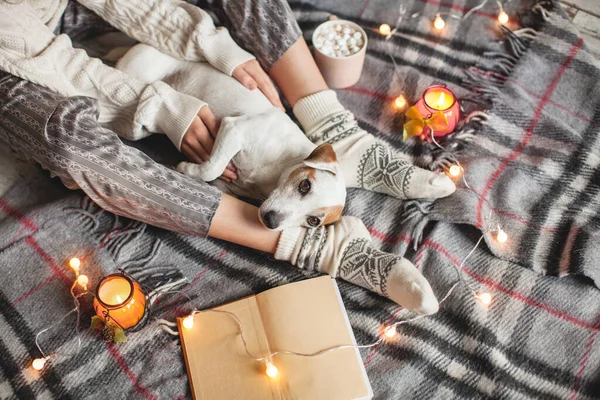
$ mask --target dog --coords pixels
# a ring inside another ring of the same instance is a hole
[[[259,209],[259,217],[264,226],[274,231],[297,226],[316,227],[333,223],[340,220],[346,197],[346,189],[344,179],[332,146],[328,144],[317,146],[310,141],[286,113],[274,107],[259,90],[248,90],[234,78],[224,74],[207,63],[178,60],[144,44],[136,44],[117,63],[116,68],[144,82],[164,81],[178,91],[198,98],[208,103],[212,112],[221,122],[209,160],[201,164],[182,162],[177,167],[178,171],[193,178],[209,182],[225,193],[264,201]],[[217,179],[223,172],[230,160],[237,169],[238,179],[230,183]]]

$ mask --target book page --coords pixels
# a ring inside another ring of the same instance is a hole
[[[182,326],[182,318],[178,319],[179,330],[194,400],[234,399],[255,400],[281,400],[281,395],[278,384],[266,377],[263,363],[255,361],[246,354],[240,335],[239,326],[231,316],[221,313],[207,312],[194,314],[194,327],[188,329]],[[249,351],[257,357],[270,353],[255,297],[251,296],[247,298],[215,308],[215,310],[226,310],[237,315],[244,327],[244,336],[247,342]]]
[[[271,351],[285,350],[306,353],[311,353],[337,345],[356,345],[335,281],[328,276],[324,276],[271,289],[256,296],[256,300]],[[373,396],[358,350],[351,348],[334,350],[316,357],[303,357],[283,354],[274,356],[273,362],[279,369],[278,381],[283,398],[319,400],[335,400],[368,399]]]

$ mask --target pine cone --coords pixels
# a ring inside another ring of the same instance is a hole
[[[105,324],[100,331],[101,338],[105,341],[105,342],[110,343],[114,342],[115,336],[115,329],[112,325],[106,324]]]

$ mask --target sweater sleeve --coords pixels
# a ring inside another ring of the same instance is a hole
[[[180,0],[78,0],[81,4],[90,9],[116,28],[134,38],[178,59],[190,61],[208,61],[213,67],[230,76],[238,65],[255,58],[251,54],[239,47],[231,37],[227,29],[222,27],[216,28],[209,14],[197,7]]]
[[[147,84],[104,64],[98,59],[89,57],[84,50],[73,48],[71,41],[66,35],[54,36],[50,29],[40,21],[35,12],[27,3],[13,4],[0,1],[0,68],[14,75],[46,87],[66,96],[82,95],[96,98],[100,105],[99,121],[126,139],[136,140],[146,136],[151,132],[166,134],[179,150],[184,135],[194,118],[205,103],[191,96],[178,92],[162,81]]]

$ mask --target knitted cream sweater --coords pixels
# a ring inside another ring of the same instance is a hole
[[[166,134],[179,149],[183,137],[194,117],[205,103],[195,98],[176,91],[164,82],[144,83],[104,64],[100,60],[88,57],[85,51],[73,48],[70,39],[63,34],[57,36],[53,33],[69,0],[0,0],[0,69],[68,96],[82,95],[97,98],[100,103],[100,122],[109,126],[124,138],[135,140],[148,135],[148,131]],[[132,37],[176,58],[192,61],[206,61],[224,73],[230,75],[236,67],[254,57],[237,46],[225,28],[215,28],[212,20],[207,13],[196,7],[179,0],[78,0],[81,4],[92,10],[112,25]]]

